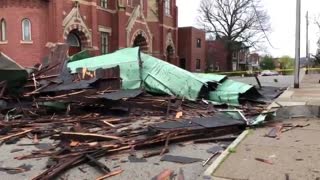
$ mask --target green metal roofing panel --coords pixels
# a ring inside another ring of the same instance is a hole
[[[82,51],[78,53],[75,54],[69,58],[69,62],[77,61],[80,60],[84,59],[89,58],[92,56],[90,55],[88,50],[83,50],[85,51]]]
[[[172,95],[191,100],[195,100],[197,99],[202,88],[207,86],[206,82],[196,76],[190,72],[177,67],[171,64],[146,54],[141,53],[141,57],[143,64],[142,71],[143,84],[148,92],[166,94]],[[136,89],[140,87],[139,63],[138,58],[139,48],[125,48],[114,53],[101,56],[94,57],[73,62],[69,62],[68,66],[72,72],[75,72],[77,68],[85,67],[91,70],[95,70],[99,68],[110,68],[119,65],[120,67],[120,75],[123,81],[123,89]]]
[[[119,65],[120,67],[120,74],[123,83],[122,86],[123,89],[136,89],[140,87],[140,81],[138,59],[138,49],[136,48],[126,48],[128,49],[123,49],[110,54],[103,55],[101,56],[97,56],[68,63],[68,67],[70,68],[73,73],[75,73],[77,68],[88,68],[88,70],[93,71],[100,68],[104,68],[103,69],[115,67]]]
[[[233,105],[239,105],[239,98],[240,94],[244,94],[245,93],[252,88],[253,88],[253,86],[239,82],[227,79],[228,80],[223,81],[222,84],[218,85],[217,89],[215,91],[211,91],[209,94],[209,100],[215,101],[218,102],[225,103]]]
[[[224,103],[232,105],[238,105],[239,103],[239,94],[238,92],[234,92],[222,91],[217,90],[215,91],[211,91],[209,94],[209,99],[212,101],[221,102],[219,103]]]
[[[196,100],[199,96],[203,89],[207,89],[207,82],[218,82],[220,83],[215,91],[211,91],[209,94],[209,100],[221,103],[225,103],[235,105],[239,105],[239,95],[245,93],[253,87],[253,86],[227,79],[226,75],[206,74],[194,74],[171,64],[146,54],[141,53],[141,58],[143,63],[141,73],[142,71],[143,86],[148,92],[172,95],[182,98],[185,98],[191,100]],[[139,88],[141,83],[138,57],[139,59],[139,48],[127,48],[115,52],[115,53],[84,59],[68,63],[68,66],[74,73],[77,68],[87,68],[90,70],[95,70],[99,68],[110,68],[120,65],[120,75],[123,81],[123,89],[135,89]]]
[[[244,93],[251,89],[252,88],[254,87],[252,86],[251,85],[236,81],[228,79],[224,81],[223,80],[222,85],[219,85],[217,89],[219,91],[236,92],[240,93]]]
[[[196,76],[207,82],[211,82],[212,81],[216,82],[220,82],[226,79],[228,77],[225,75],[212,74],[210,73],[211,74],[198,73],[194,73]]]
[[[167,94],[174,95],[182,98],[183,97],[192,100],[196,100],[203,86],[207,86],[206,82],[196,76],[192,73],[166,62],[156,58],[149,55],[144,54],[142,55],[143,65],[143,70],[144,82],[150,87],[149,91],[154,92],[161,91]]]

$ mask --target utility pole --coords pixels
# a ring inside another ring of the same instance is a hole
[[[309,60],[310,62],[309,53],[309,19],[308,12],[307,10],[306,17],[306,56],[307,68],[306,72],[308,75],[309,67]]]
[[[299,83],[300,59],[300,34],[301,16],[301,0],[297,0],[296,3],[296,34],[295,51],[295,64],[294,81],[294,88],[299,88]]]

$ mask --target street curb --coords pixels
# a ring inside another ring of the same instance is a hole
[[[213,178],[213,174],[220,165],[229,155],[231,150],[236,148],[240,143],[241,142],[246,138],[250,131],[251,130],[246,130],[240,134],[235,141],[234,140],[225,151],[221,153],[221,154],[207,169],[204,173],[203,175],[204,179],[210,178],[211,179]]]

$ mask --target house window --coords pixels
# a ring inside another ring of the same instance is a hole
[[[200,59],[196,59],[196,70],[201,70],[201,60]]]
[[[31,21],[29,19],[25,19],[23,20],[22,21],[22,40],[25,41],[31,41]]]
[[[100,2],[100,6],[103,8],[107,8],[108,6],[108,0],[101,0]]]
[[[201,48],[201,39],[199,39],[201,38],[197,39],[197,48]]]
[[[169,0],[165,0],[165,4],[164,7],[165,11],[165,15],[166,15],[170,16],[171,14],[171,1]]]
[[[0,41],[6,41],[6,22],[3,18],[0,22]]]
[[[236,59],[237,57],[237,52],[233,52],[233,58]]]
[[[101,32],[101,54],[107,54],[108,52],[108,33],[105,32]]]

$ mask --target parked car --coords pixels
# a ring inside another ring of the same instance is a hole
[[[265,70],[263,71],[262,71],[260,75],[263,76],[278,76],[279,74],[277,71]]]

